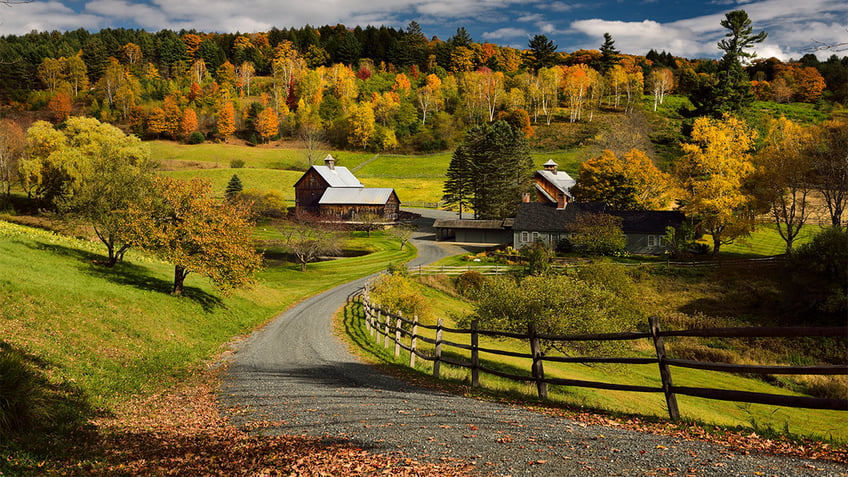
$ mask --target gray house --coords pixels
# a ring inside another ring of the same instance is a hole
[[[495,245],[510,244],[513,238],[512,227],[513,218],[508,218],[501,220],[436,220],[433,226],[436,231],[436,239],[440,241],[451,240],[460,243],[470,243],[482,245]]]
[[[627,240],[626,249],[629,253],[646,254],[658,254],[666,251],[666,246],[663,242],[667,227],[679,228],[684,220],[684,215],[676,211],[609,211],[603,203],[569,203],[563,208],[558,208],[556,204],[527,202],[520,204],[513,225],[513,245],[517,250],[529,244],[541,241],[551,247],[555,247],[561,240],[570,238],[575,221],[580,215],[603,213],[622,218],[622,228]]]

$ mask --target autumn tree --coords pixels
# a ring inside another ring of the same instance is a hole
[[[660,68],[652,71],[649,76],[649,85],[654,98],[653,109],[656,112],[658,104],[663,104],[665,96],[668,93],[672,90],[674,83],[674,79],[672,71],[667,68]]]
[[[656,167],[648,156],[642,151],[634,149],[618,158],[612,151],[606,150],[599,156],[588,160],[581,164],[576,185],[570,190],[578,201],[603,202],[615,210],[654,210],[663,208],[669,203],[670,178]]]
[[[786,252],[791,254],[794,241],[809,217],[808,196],[810,189],[809,181],[812,165],[807,149],[811,143],[809,132],[790,120],[782,117],[770,125],[764,145],[755,156],[757,169],[756,174],[757,194],[767,207],[786,246]]]
[[[698,118],[695,122],[692,133],[692,142],[683,144],[684,155],[678,163],[676,172],[683,188],[683,211],[696,220],[701,230],[713,237],[713,255],[718,256],[721,244],[729,244],[736,238],[749,234],[754,225],[751,198],[744,188],[746,180],[754,170],[751,152],[756,134],[742,121],[731,116],[719,120],[707,117]]]
[[[348,141],[351,145],[364,149],[368,147],[375,131],[375,122],[374,111],[370,103],[359,103],[351,106],[348,118]]]
[[[848,200],[848,151],[848,123],[844,120],[829,120],[814,128],[812,142],[808,151],[812,164],[813,170],[812,183],[813,187],[823,198],[833,226],[840,226]]]
[[[99,240],[107,247],[106,267],[111,267],[121,260],[132,244],[131,223],[138,219],[137,206],[145,201],[152,189],[157,163],[151,159],[149,149],[137,137],[125,135],[121,130],[111,125],[89,118],[71,118],[63,131],[69,138],[68,146],[75,149],[90,161],[90,173],[84,176],[72,195],[65,197],[61,204],[61,210],[88,223]]]
[[[19,161],[24,154],[26,143],[24,131],[16,122],[6,119],[0,120],[0,200],[1,205],[11,199],[11,185],[13,181],[17,176],[17,166]]]
[[[426,124],[427,114],[429,112],[438,110],[443,101],[441,91],[442,80],[434,74],[429,74],[426,78],[425,83],[422,87],[418,89],[416,95],[418,104],[422,117],[422,124]]]
[[[239,202],[223,202],[210,197],[212,187],[209,181],[196,178],[188,181],[159,176],[156,180],[156,197],[144,210],[150,210],[147,220],[138,220],[133,227],[133,238],[140,246],[174,265],[174,284],[172,294],[183,295],[185,278],[192,272],[209,278],[217,288],[225,292],[248,285],[252,282],[254,272],[261,267],[261,259],[254,249],[252,236],[253,228],[249,220],[249,209]]]
[[[264,142],[268,142],[279,133],[279,117],[273,108],[269,107],[262,110],[258,115],[256,121],[256,127],[257,131]]]
[[[218,111],[217,123],[216,125],[219,136],[226,142],[227,138],[233,134],[236,130],[235,121],[235,112],[233,102],[225,102]]]
[[[70,97],[64,92],[60,91],[54,95],[48,103],[48,109],[52,112],[53,119],[56,123],[60,123],[70,117],[72,106]]]
[[[194,109],[190,107],[186,107],[182,113],[179,129],[179,133],[183,138],[187,138],[194,132],[198,130],[198,122],[197,115]]]
[[[44,58],[37,68],[37,73],[38,77],[45,86],[51,93],[55,93],[66,77],[65,69],[65,64],[63,60],[47,57],[49,58]]]

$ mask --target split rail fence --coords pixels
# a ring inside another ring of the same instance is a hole
[[[658,318],[649,318],[650,331],[562,336],[537,333],[534,326],[530,324],[527,334],[479,329],[477,322],[473,321],[468,329],[447,328],[440,317],[436,325],[421,324],[415,316],[411,321],[402,316],[379,308],[370,302],[366,291],[361,295],[367,333],[379,343],[382,339],[385,348],[393,343],[395,357],[400,356],[402,349],[409,353],[409,367],[415,367],[417,358],[433,362],[433,376],[439,379],[442,363],[471,370],[471,387],[480,387],[479,377],[481,372],[520,382],[534,382],[540,399],[548,399],[548,385],[558,385],[646,393],[664,393],[670,419],[677,421],[680,416],[676,395],[682,395],[717,400],[802,408],[848,411],[848,400],[772,394],[748,391],[680,386],[673,385],[672,367],[733,373],[763,375],[848,375],[848,364],[804,366],[777,366],[743,365],[669,358],[665,352],[664,337],[731,337],[748,338],[771,337],[793,338],[804,337],[848,337],[848,327],[720,328],[673,331],[661,331]],[[544,366],[545,362],[558,363],[645,365],[658,364],[662,387],[567,379],[545,376]],[[581,357],[547,356],[542,351],[541,342],[627,341],[650,339],[654,345],[656,357]],[[532,359],[528,374],[520,375],[505,372],[485,365],[480,358],[481,354]],[[480,336],[517,339],[528,342],[530,353],[522,353],[478,346]],[[446,347],[469,351],[470,362],[446,356]],[[454,335],[467,335],[470,345],[444,339],[447,333]],[[424,353],[418,343],[427,343],[433,346]],[[419,330],[431,330],[431,338],[420,334]]]

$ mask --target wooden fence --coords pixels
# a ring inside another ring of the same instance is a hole
[[[433,361],[433,376],[439,378],[441,363],[470,369],[472,387],[480,387],[479,376],[481,372],[512,380],[535,383],[540,398],[548,399],[548,384],[622,391],[664,394],[670,418],[676,421],[680,416],[676,398],[678,394],[716,400],[763,404],[789,407],[848,411],[848,400],[782,395],[736,390],[674,386],[671,371],[673,367],[745,374],[772,375],[848,375],[848,365],[792,366],[772,366],[742,365],[667,358],[663,338],[671,337],[848,337],[848,327],[726,328],[719,328],[676,331],[662,331],[656,317],[649,320],[650,332],[634,332],[563,336],[539,334],[531,323],[527,334],[479,329],[475,320],[468,329],[456,329],[445,327],[441,318],[436,325],[423,325],[415,317],[411,320],[374,306],[369,300],[367,290],[361,295],[367,331],[378,343],[381,339],[386,348],[393,342],[395,356],[400,356],[402,349],[409,353],[409,366],[414,367],[417,359]],[[662,387],[588,381],[547,377],[544,371],[544,362],[573,363],[599,363],[632,365],[658,364]],[[657,357],[579,357],[547,356],[542,353],[541,341],[557,342],[641,340],[650,339],[654,345]],[[494,369],[483,364],[480,358],[481,353],[531,359],[529,374],[517,375]],[[479,336],[525,340],[529,344],[530,354],[479,347]],[[445,356],[446,346],[470,351],[470,362]],[[471,336],[468,345],[443,339],[446,333]],[[418,342],[432,344],[432,351],[424,353],[419,347]],[[435,339],[418,334],[421,329],[434,330]]]
[[[780,256],[749,259],[720,260],[680,261],[661,261],[647,262],[613,263],[620,266],[665,266],[675,268],[734,268],[755,266],[760,267],[774,267],[785,263],[785,258]],[[410,273],[417,276],[426,275],[460,275],[468,271],[475,271],[485,275],[500,275],[524,270],[524,265],[480,264],[474,262],[467,265],[447,266],[438,265],[414,266],[409,267]],[[566,261],[558,260],[552,262],[551,268],[557,270],[573,269],[591,264],[592,260],[584,260]]]

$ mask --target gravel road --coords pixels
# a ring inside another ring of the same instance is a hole
[[[331,318],[351,293],[361,287],[365,279],[343,285],[300,303],[242,342],[225,374],[220,401],[223,409],[237,408],[243,410],[230,415],[236,425],[258,420],[277,422],[278,426],[261,431],[342,439],[372,452],[406,456],[420,460],[456,459],[474,462],[480,475],[587,476],[684,475],[709,476],[747,475],[786,476],[848,476],[848,466],[825,462],[761,455],[739,455],[717,445],[600,426],[587,425],[566,419],[537,414],[518,407],[479,401],[414,386],[386,376],[352,356],[332,332]],[[412,264],[426,264],[442,256],[462,252],[456,245],[435,243],[426,222],[414,239],[420,255]]]

